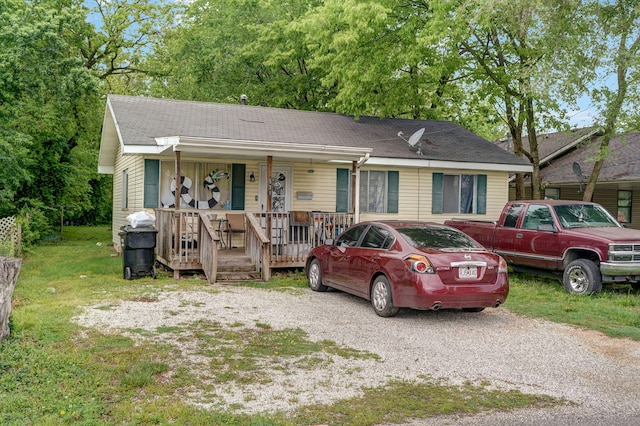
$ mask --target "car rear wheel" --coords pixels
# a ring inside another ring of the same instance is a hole
[[[563,273],[563,283],[566,290],[571,293],[581,295],[594,294],[599,293],[602,289],[602,280],[600,272],[596,264],[590,260],[584,259],[576,259],[570,263]]]
[[[313,259],[309,265],[308,277],[309,287],[314,291],[322,292],[327,290],[329,288],[322,284],[322,274],[321,270],[320,263],[317,259]]]
[[[377,315],[384,317],[390,317],[394,316],[399,312],[399,308],[394,306],[392,298],[391,289],[388,279],[384,276],[381,275],[376,277],[372,286],[371,293],[371,303]]]

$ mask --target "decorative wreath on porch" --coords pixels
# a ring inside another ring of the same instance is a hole
[[[190,191],[192,184],[192,180],[186,176],[181,176],[181,186],[180,197],[184,203],[193,208],[197,207],[200,209],[212,208],[219,204],[221,197],[221,192],[217,185],[218,181],[224,178],[228,178],[228,174],[226,171],[216,169],[205,176],[203,183],[204,187],[210,190],[212,195],[207,201],[197,201],[191,196]],[[176,186],[176,180],[173,178],[170,185],[171,194],[173,195],[173,200],[175,200]],[[168,208],[175,208],[175,202],[163,203],[163,207]]]

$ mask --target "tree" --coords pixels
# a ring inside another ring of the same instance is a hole
[[[562,51],[568,50],[577,34],[576,27],[577,5],[575,1],[538,0],[528,1],[497,0],[493,1],[475,0],[466,0],[459,2],[453,2],[449,8],[439,8],[433,26],[433,33],[446,33],[458,46],[458,54],[465,60],[463,71],[471,80],[468,84],[483,97],[493,103],[509,130],[515,154],[529,160],[534,168],[531,176],[532,199],[542,198],[542,192],[537,135],[538,128],[558,124],[559,120],[545,123],[545,118],[562,116],[563,112],[555,93],[557,88],[554,79],[548,78],[554,74],[554,64]],[[523,199],[525,192],[524,175],[518,174],[516,185],[516,198]],[[525,136],[528,143],[523,142]]]
[[[594,30],[589,38],[592,53],[597,61],[597,69],[601,71],[602,81],[610,81],[609,76],[614,76],[616,88],[611,88],[604,84],[593,89],[592,98],[599,104],[602,121],[603,134],[589,179],[583,195],[583,200],[591,201],[601,168],[609,153],[609,143],[620,127],[620,121],[633,121],[633,116],[638,117],[638,86],[640,82],[640,7],[636,0],[617,0],[613,2],[592,2],[591,6],[594,13]]]
[[[452,56],[446,56],[446,45],[441,43],[442,38],[434,39],[430,33],[428,24],[434,12],[429,1],[411,1],[399,3],[391,0],[380,1],[328,0],[310,12],[295,26],[307,35],[306,42],[313,54],[308,66],[325,74],[322,81],[324,87],[334,89],[337,95],[328,103],[334,111],[355,115],[371,115],[385,117],[434,118],[450,118],[457,112],[464,93],[451,83],[459,64]]]
[[[298,0],[285,2],[274,0],[196,0],[187,7],[180,26],[166,31],[161,43],[157,44],[149,66],[155,70],[151,80],[149,93],[156,96],[205,101],[237,102],[241,94],[246,94],[251,104],[286,108],[324,110],[332,91],[323,89],[319,83],[321,76],[313,73],[307,67],[308,51],[302,41],[303,35],[288,25],[319,2]]]
[[[80,6],[52,1],[29,2],[20,0],[11,0],[1,3],[0,20],[4,23],[0,30],[0,43],[3,47],[0,63],[0,148],[8,154],[0,159],[3,188],[0,215],[28,214],[30,220],[25,231],[26,244],[34,242],[52,230],[59,220],[59,205],[75,205],[81,212],[93,209],[90,198],[93,189],[92,178],[96,176],[96,154],[88,155],[92,147],[97,147],[102,109],[98,81],[77,53],[75,39],[71,34],[86,17],[86,10]]]
[[[176,3],[153,0],[92,0],[82,3],[90,6],[85,22],[78,22],[72,32],[86,68],[92,70],[99,79],[106,85],[105,91],[126,93],[129,88],[136,89],[128,84],[141,76],[146,76],[150,71],[145,65],[145,60],[157,39],[172,26],[175,13],[182,9]]]

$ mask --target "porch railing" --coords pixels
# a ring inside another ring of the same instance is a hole
[[[324,244],[327,239],[334,239],[350,226],[354,224],[354,213],[311,212],[311,214],[313,221],[313,246],[315,247]]]
[[[350,213],[293,211],[288,213],[274,212],[245,213],[245,253],[261,273],[262,279],[267,282],[271,277],[271,268],[303,267],[310,249],[324,243],[329,238],[334,239],[343,231],[354,223],[354,215]],[[224,253],[220,251],[220,232],[213,224],[207,211],[190,210],[156,209],[156,226],[158,233],[156,252],[158,260],[174,270],[174,278],[179,279],[180,270],[203,270],[210,281],[215,281],[218,259]]]
[[[200,215],[199,228],[200,239],[202,243],[199,250],[200,262],[207,278],[210,283],[214,283],[216,279],[219,253],[218,247],[220,243],[219,240],[219,234],[214,228],[211,221],[207,215]]]
[[[354,223],[354,217],[353,213],[332,213],[320,212],[292,211],[288,213],[274,212],[265,212],[255,213],[256,218],[270,242],[270,251],[269,262],[272,267],[294,267],[303,266],[309,251],[313,248],[324,243],[329,238],[334,238]]]
[[[265,282],[269,280],[271,275],[269,256],[269,237],[265,234],[264,230],[261,226],[259,221],[253,213],[246,213],[245,218],[246,216],[246,247],[245,252],[251,259],[261,273],[262,278]]]
[[[156,226],[158,233],[156,244],[156,255],[159,261],[174,270],[174,277],[178,279],[180,270],[204,270],[207,277],[215,277],[217,265],[219,237],[207,214],[196,210],[182,210],[176,211],[172,209],[156,209]]]

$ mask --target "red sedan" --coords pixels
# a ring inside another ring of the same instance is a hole
[[[484,249],[480,244],[456,229],[441,224],[407,221],[382,221],[378,222],[363,222],[350,227],[336,239],[311,250],[306,261],[306,273],[310,288],[315,291],[325,291],[330,287],[356,295],[371,301],[374,310],[379,316],[390,317],[398,313],[399,308],[429,309],[456,308],[474,312],[482,311],[486,307],[497,307],[506,301],[509,289],[507,265],[503,258]]]

